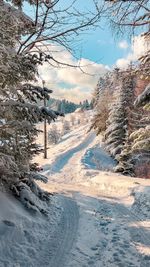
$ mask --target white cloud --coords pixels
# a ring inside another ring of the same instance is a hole
[[[122,49],[127,49],[129,45],[128,44],[126,40],[123,40],[118,43],[118,47]]]
[[[64,99],[64,98],[68,100],[68,101],[72,101],[76,103],[79,103],[79,101],[82,101],[86,99],[91,99],[92,96],[91,91],[90,89],[81,87],[79,86],[75,86],[77,87],[69,88],[70,89],[66,88],[58,87],[53,90],[53,97],[59,98],[60,99]]]
[[[100,75],[104,75],[102,74],[106,73],[106,68],[104,65],[95,63],[87,59],[82,58],[80,61],[81,70],[80,68],[72,68],[68,69],[68,68],[59,69],[58,72],[58,76],[59,80],[60,80],[71,85],[76,85],[90,88],[96,85],[95,84],[95,83]],[[77,65],[79,65],[79,62],[77,62]]]
[[[145,40],[143,36],[139,35],[140,36],[136,36],[132,39],[131,50],[127,55],[125,58],[121,58],[116,61],[116,65],[118,68],[122,68],[124,69],[128,67],[128,66],[131,62],[135,62],[150,49],[150,43],[147,43],[149,42]]]
[[[71,54],[67,51],[62,51],[59,47],[55,47],[55,52],[57,49],[57,53],[53,54],[56,56],[53,58],[71,65],[75,65],[79,67],[70,67],[62,66],[62,68],[55,68],[51,66],[46,62],[41,66],[39,68],[40,78],[46,81],[46,85],[54,90],[53,97],[61,98],[65,98],[71,101],[79,102],[87,98],[91,98],[91,94],[97,82],[99,77],[104,75],[108,71],[109,67],[104,65],[93,62],[87,59],[83,58],[79,61],[74,59]]]

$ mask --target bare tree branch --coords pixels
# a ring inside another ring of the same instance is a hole
[[[72,3],[66,7],[61,9],[59,5],[57,9],[57,4],[61,1],[59,0],[53,1],[52,4],[45,5],[45,9],[41,3],[39,4],[38,0],[37,0],[35,4],[36,8],[35,21],[35,27],[22,43],[18,50],[18,54],[23,53],[29,53],[37,43],[48,41],[59,44],[60,42],[62,46],[66,47],[71,47],[71,43],[75,35],[77,36],[84,30],[89,29],[89,27],[95,27],[97,23],[100,19],[103,7],[99,8],[96,1],[94,0],[90,1],[93,2],[95,10],[91,11],[83,11],[77,10],[75,4],[77,0],[72,1]]]

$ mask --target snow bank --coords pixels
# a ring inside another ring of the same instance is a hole
[[[48,266],[48,254],[53,247],[51,244],[51,236],[54,231],[59,220],[61,215],[62,210],[59,207],[58,201],[56,197],[53,197],[49,206],[48,211],[48,216],[43,215],[35,213],[30,213],[24,208],[22,204],[13,197],[5,193],[0,192],[0,267],[35,267]]]
[[[104,150],[99,144],[96,144],[96,145],[87,150],[84,156],[81,161],[86,167],[90,169],[105,170],[113,170],[113,169],[116,165],[116,161],[106,152]]]
[[[134,195],[134,202],[132,206],[131,210],[138,215],[141,219],[146,220],[150,220],[150,186],[144,187],[145,186],[140,186],[139,188],[134,190],[132,194]]]

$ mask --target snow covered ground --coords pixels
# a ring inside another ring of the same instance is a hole
[[[56,224],[60,221],[62,210],[60,207],[59,202],[55,197],[53,197],[49,206],[47,209],[49,214],[46,217],[41,215],[42,214],[31,213],[23,207],[21,203],[13,197],[8,195],[1,192],[0,195],[0,267],[22,267],[49,266],[50,258],[50,254],[53,250],[53,235],[56,228]]]
[[[43,173],[48,176],[49,180],[48,184],[39,183],[42,187],[48,191],[56,193],[48,207],[48,217],[38,214],[31,214],[26,210],[22,206],[18,201],[1,193],[0,196],[0,230],[1,235],[0,250],[0,267],[39,267],[85,267],[89,266],[96,267],[150,267],[150,181],[142,179],[123,176],[113,173],[112,169],[116,162],[100,147],[100,137],[96,137],[93,132],[88,133],[89,125],[87,121],[90,117],[92,113],[88,112],[84,114],[76,113],[77,120],[81,119],[83,123],[73,125],[70,132],[65,135],[57,145],[50,146],[48,153],[48,159],[43,159],[43,155],[38,156],[36,159],[43,168]],[[38,139],[42,146],[43,140],[43,136],[41,133]],[[62,125],[61,119],[57,124],[60,130]],[[70,120],[70,115],[67,115],[67,120]],[[43,127],[39,124],[39,128]]]
[[[116,165],[116,163],[114,159],[110,157],[110,155],[104,151],[100,144],[98,144],[93,147],[87,150],[83,158],[82,157],[82,162],[86,167],[87,168],[92,169],[107,170],[112,170]]]

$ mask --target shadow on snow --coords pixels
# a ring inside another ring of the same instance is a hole
[[[93,133],[89,135],[88,135],[84,141],[79,145],[75,147],[64,153],[63,153],[56,158],[55,162],[51,164],[47,164],[43,166],[43,170],[45,171],[49,170],[50,173],[53,172],[57,173],[58,171],[59,173],[71,158],[74,154],[84,149],[94,140],[95,136],[95,134]]]

